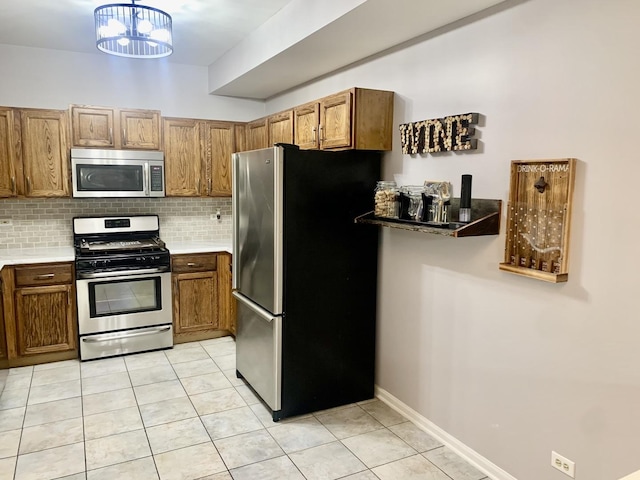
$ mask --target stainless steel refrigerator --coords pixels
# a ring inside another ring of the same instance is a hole
[[[245,379],[271,411],[274,420],[373,398],[374,381],[378,232],[377,227],[354,223],[355,217],[371,209],[376,182],[380,175],[380,153],[363,151],[330,152],[303,150],[290,145],[233,154],[233,285],[237,306],[236,367],[238,376]]]

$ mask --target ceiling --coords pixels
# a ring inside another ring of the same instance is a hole
[[[164,61],[209,67],[209,93],[239,97],[265,99],[296,86],[488,8],[506,0],[185,0],[135,0],[142,4],[164,10],[172,16],[174,53],[165,59],[136,61]],[[110,2],[106,0],[2,0],[0,4],[0,44],[6,44],[103,55],[95,46],[93,11],[96,7]],[[110,0],[125,3],[129,0]]]

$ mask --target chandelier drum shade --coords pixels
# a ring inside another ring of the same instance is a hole
[[[173,52],[172,37],[172,20],[170,15],[158,9],[135,4],[135,0],[130,4],[109,4],[98,7],[94,12],[97,48],[106,53],[118,56],[134,58],[158,58],[168,56]]]

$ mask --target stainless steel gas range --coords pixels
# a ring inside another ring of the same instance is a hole
[[[169,251],[159,237],[159,221],[156,215],[136,216],[80,217],[73,219],[80,360],[87,360],[172,347],[173,343],[170,258]]]

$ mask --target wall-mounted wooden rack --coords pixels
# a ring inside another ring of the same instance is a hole
[[[576,160],[571,158],[551,160],[511,161],[511,179],[509,201],[507,209],[507,226],[504,262],[499,265],[500,270],[553,283],[566,282],[568,278],[568,260],[572,198],[574,188]]]
[[[374,216],[372,211],[355,218],[356,223],[377,225],[392,228],[439,235],[457,238],[463,237],[489,235],[499,235],[501,207],[502,201],[491,199],[471,199],[471,215],[472,221],[466,224],[455,223],[459,216],[460,198],[452,198],[449,212],[450,218],[454,220],[449,226],[434,226],[426,222],[378,217]]]

